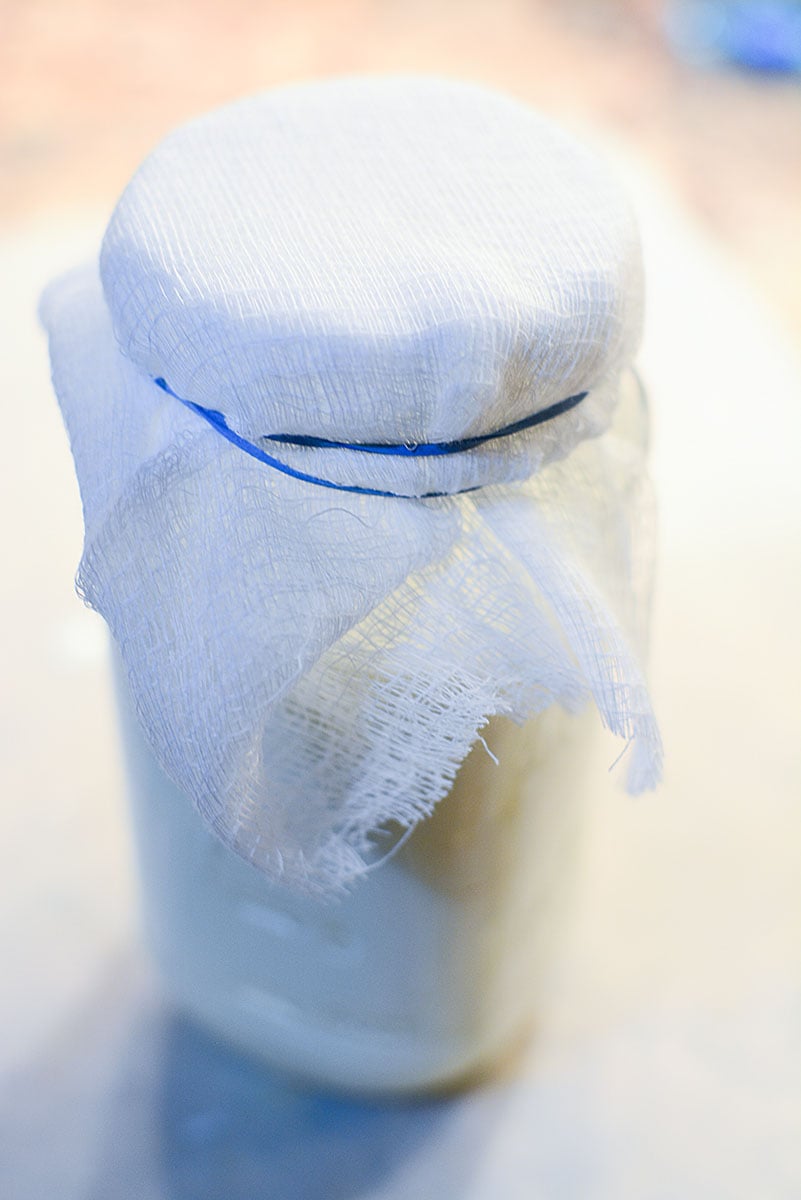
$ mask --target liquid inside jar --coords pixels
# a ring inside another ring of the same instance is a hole
[[[569,894],[580,824],[583,770],[597,717],[593,710],[576,717],[554,707],[521,727],[504,718],[492,718],[463,764],[451,790],[430,816],[343,898],[326,901],[296,895],[271,882],[209,833],[191,804],[161,772],[138,726],[118,663],[116,680],[137,839],[146,933],[172,1000],[212,1031],[281,1070],[325,1086],[363,1093],[402,1093],[449,1087],[492,1069],[521,1041],[535,1020],[544,981],[564,927],[564,902]]]

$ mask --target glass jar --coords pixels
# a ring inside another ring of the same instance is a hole
[[[580,827],[582,780],[594,710],[576,718],[554,707],[521,727],[504,718],[492,718],[462,766],[452,788],[430,817],[397,843],[345,897],[324,901],[297,895],[275,884],[221,843],[158,767],[134,715],[119,661],[115,673],[138,847],[147,936],[171,998],[209,1029],[282,1070],[335,1088],[368,1093],[403,1093],[450,1086],[492,1069],[524,1038],[535,1018],[555,943],[560,939]]]

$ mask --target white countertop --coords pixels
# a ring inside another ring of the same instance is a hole
[[[2,243],[3,435],[0,444],[6,574],[3,596],[2,804],[0,944],[0,1191],[3,1200],[119,1200],[296,1198],[654,1200],[787,1198],[801,1196],[801,635],[801,470],[801,369],[777,327],[730,265],[649,178],[631,169],[645,230],[650,287],[649,334],[642,361],[654,409],[654,470],[661,497],[663,538],[654,636],[653,687],[668,752],[666,782],[656,796],[632,800],[603,780],[590,813],[577,920],[534,1042],[515,1075],[459,1097],[392,1106],[338,1100],[298,1090],[220,1047],[165,1006],[139,944],[124,798],[101,622],[71,592],[81,541],[80,505],[33,309],[41,284],[58,269],[92,253],[105,217],[87,213],[22,228]]]

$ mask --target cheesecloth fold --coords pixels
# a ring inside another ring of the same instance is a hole
[[[141,166],[115,209],[97,265],[79,269],[51,285],[42,301],[56,390],[67,422],[83,500],[87,536],[77,582],[85,600],[105,617],[122,656],[140,721],[162,766],[226,843],[273,877],[306,890],[339,890],[367,869],[377,829],[391,820],[407,828],[432,811],[491,714],[524,720],[555,702],[574,710],[593,699],[606,726],[631,744],[627,783],[634,792],[656,783],[661,745],[642,674],[652,548],[652,503],[644,465],[643,415],[630,368],[641,330],[640,244],[629,208],[596,158],[530,109],[482,88],[423,78],[367,78],[290,86],[224,108],[176,130]],[[540,424],[453,453],[412,453],[412,448],[490,434],[572,397],[583,398]],[[219,434],[215,413],[243,440],[296,472],[337,486],[327,487],[283,473]],[[388,497],[342,490],[349,487],[394,493]]]

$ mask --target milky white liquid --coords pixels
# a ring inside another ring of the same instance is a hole
[[[482,733],[500,765],[478,743],[465,762],[450,793],[389,860],[373,870],[345,899],[327,902],[297,897],[272,884],[208,833],[190,803],[161,773],[132,715],[126,688],[118,679],[118,694],[130,775],[147,933],[172,998],[209,1028],[279,1068],[326,1085],[364,1092],[405,1092],[439,1087],[461,1081],[498,1063],[532,1026],[554,941],[560,937],[563,900],[574,859],[589,722],[553,709],[521,728],[502,718],[493,719]]]

